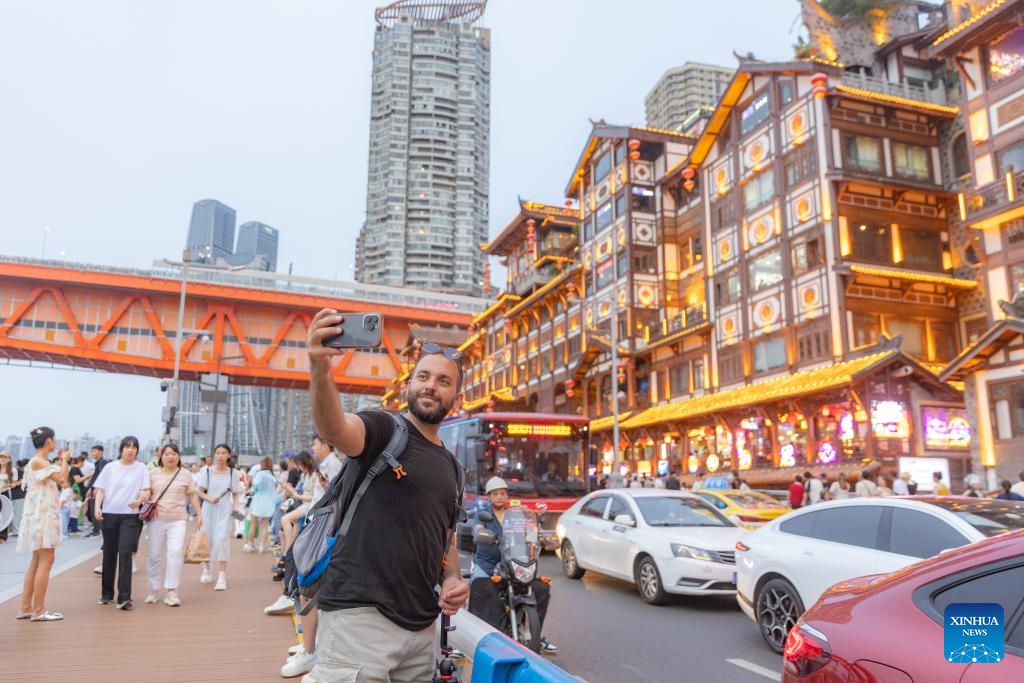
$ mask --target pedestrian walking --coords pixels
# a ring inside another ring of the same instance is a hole
[[[217,562],[218,575],[214,590],[227,590],[227,575],[231,540],[233,535],[234,517],[241,514],[239,510],[240,495],[244,489],[239,471],[230,466],[232,454],[230,447],[226,444],[220,444],[215,447],[212,465],[204,469],[200,474],[199,487],[199,498],[203,500],[201,514],[203,519],[202,530],[208,534],[210,545],[210,562],[204,563],[200,581],[206,585],[214,581],[210,570],[212,563]]]
[[[49,463],[49,457],[56,445],[54,430],[48,427],[38,427],[29,434],[37,453],[28,463],[23,473],[25,491],[24,512],[19,531],[16,551],[21,552],[32,552],[32,557],[24,579],[20,610],[16,615],[16,619],[27,619],[33,622],[55,621],[63,619],[62,613],[46,611],[45,598],[56,549],[62,542],[58,486],[66,482],[69,468],[70,449],[64,449],[58,455],[56,463]]]
[[[156,467],[149,471],[150,491],[156,503],[156,514],[146,524],[148,550],[147,565],[147,594],[145,603],[156,603],[159,599],[160,580],[163,573],[163,587],[166,591],[164,603],[172,607],[181,605],[178,589],[184,560],[184,551],[188,521],[187,503],[191,502],[193,509],[199,511],[200,507],[192,475],[181,463],[180,450],[176,444],[171,443],[164,446],[156,461]],[[202,514],[197,511],[196,518],[197,527],[202,525]]]
[[[94,485],[105,466],[111,461],[104,457],[104,446],[97,444],[90,449],[90,459],[87,459],[87,468],[83,470],[83,474],[91,467],[91,472],[89,486],[86,495],[86,516],[92,527],[88,536],[98,536],[101,532],[101,522],[96,518],[95,511],[95,496]]]
[[[10,490],[13,507],[13,518],[9,530],[9,536],[17,536],[25,504],[26,488],[24,485],[24,476],[29,463],[29,459],[22,459],[14,462],[14,479],[11,483],[12,487]]]
[[[142,505],[149,500],[150,492],[149,470],[144,464],[138,461],[139,443],[135,436],[126,436],[119,445],[120,459],[106,463],[95,481],[95,517],[100,523],[103,536],[103,558],[101,572],[101,596],[99,601],[103,606],[115,601],[115,576],[117,589],[116,604],[118,609],[132,610],[132,589],[133,555],[137,550],[142,528],[139,511]]]
[[[942,481],[943,477],[941,472],[937,471],[933,473],[933,493],[937,496],[943,496],[950,495],[950,489],[948,485]]]
[[[1001,483],[1001,489],[993,498],[1004,500],[1009,500],[1024,501],[1024,496],[1017,493],[1012,490],[1011,482],[1008,480],[1003,480]]]
[[[459,466],[438,435],[439,424],[451,411],[462,390],[461,351],[425,342],[410,375],[404,398],[409,408],[402,416],[409,438],[396,472],[386,471],[371,482],[354,512],[347,535],[339,540],[317,596],[321,611],[316,637],[316,663],[308,678],[318,681],[364,680],[371,683],[392,680],[430,681],[434,672],[435,626],[439,612],[452,615],[465,605],[470,589],[461,577],[459,556],[450,531],[459,511]],[[330,368],[331,357],[343,352],[322,345],[325,337],[338,334],[345,319],[335,311],[326,308],[315,315],[307,339],[310,368],[311,408],[319,433],[352,459],[345,471],[360,482],[386,446],[396,427],[391,416],[381,410],[345,414]]]
[[[244,552],[264,552],[267,546],[270,522],[273,516],[275,507],[277,482],[273,474],[273,462],[269,456],[261,459],[260,468],[254,475],[250,488],[252,497],[249,506],[250,520],[249,531],[246,544],[243,548]],[[259,536],[258,545],[253,545],[257,525],[259,529]]]
[[[850,484],[844,472],[839,472],[836,481],[832,482],[828,490],[828,500],[840,500],[853,497],[853,488]]]
[[[895,477],[894,475],[892,489],[893,495],[900,496],[905,496],[910,495],[910,492],[908,484],[911,478],[910,472],[904,472]]]
[[[795,475],[794,480],[789,486],[788,490],[790,507],[793,509],[798,509],[804,504],[806,489],[803,482],[803,478],[799,475]]]
[[[870,473],[866,470],[862,470],[861,475],[861,479],[856,483],[855,490],[856,497],[861,497],[859,498],[877,496],[879,491],[876,483],[872,481]]]

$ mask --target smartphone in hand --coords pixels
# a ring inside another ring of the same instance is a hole
[[[343,329],[341,333],[324,339],[323,346],[331,348],[355,348],[376,347],[380,345],[382,340],[382,316],[378,313],[341,313],[343,319],[339,326]]]

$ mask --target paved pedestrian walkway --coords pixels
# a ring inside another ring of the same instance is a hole
[[[179,592],[183,606],[172,608],[161,603],[146,605],[145,542],[141,542],[133,584],[133,611],[98,605],[101,578],[92,571],[100,562],[97,539],[71,539],[57,551],[56,567],[79,561],[51,579],[45,608],[63,613],[64,621],[43,623],[15,619],[20,600],[20,587],[12,594],[13,571],[6,569],[0,576],[0,678],[13,681],[106,681],[129,680],[138,682],[191,681],[281,681],[279,670],[296,639],[292,618],[264,616],[262,608],[276,599],[282,584],[270,581],[271,554],[242,554],[242,540],[234,540],[227,591],[213,591],[213,585],[199,583],[200,565],[185,565]],[[22,579],[26,554],[13,554],[13,541],[0,547],[0,563],[6,568],[20,562]]]

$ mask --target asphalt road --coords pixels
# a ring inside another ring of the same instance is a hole
[[[778,681],[783,659],[770,651],[761,638],[755,625],[742,613],[732,597],[704,598],[674,597],[669,605],[658,607],[644,603],[632,584],[589,572],[580,580],[566,579],[557,556],[546,554],[541,558],[541,573],[552,577],[552,600],[544,630],[546,636],[561,649],[552,658],[559,666],[590,683],[630,682],[655,683],[690,681],[705,683],[764,683],[769,680]]]

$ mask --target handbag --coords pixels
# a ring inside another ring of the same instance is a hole
[[[210,547],[208,534],[200,529],[196,529],[190,539],[185,553],[184,562],[190,564],[197,564],[209,561],[210,557]]]
[[[167,491],[182,469],[179,467],[161,493],[155,501],[145,503],[141,508],[139,514],[139,519],[143,522],[147,522],[156,516],[157,510],[157,506],[160,500]]]

